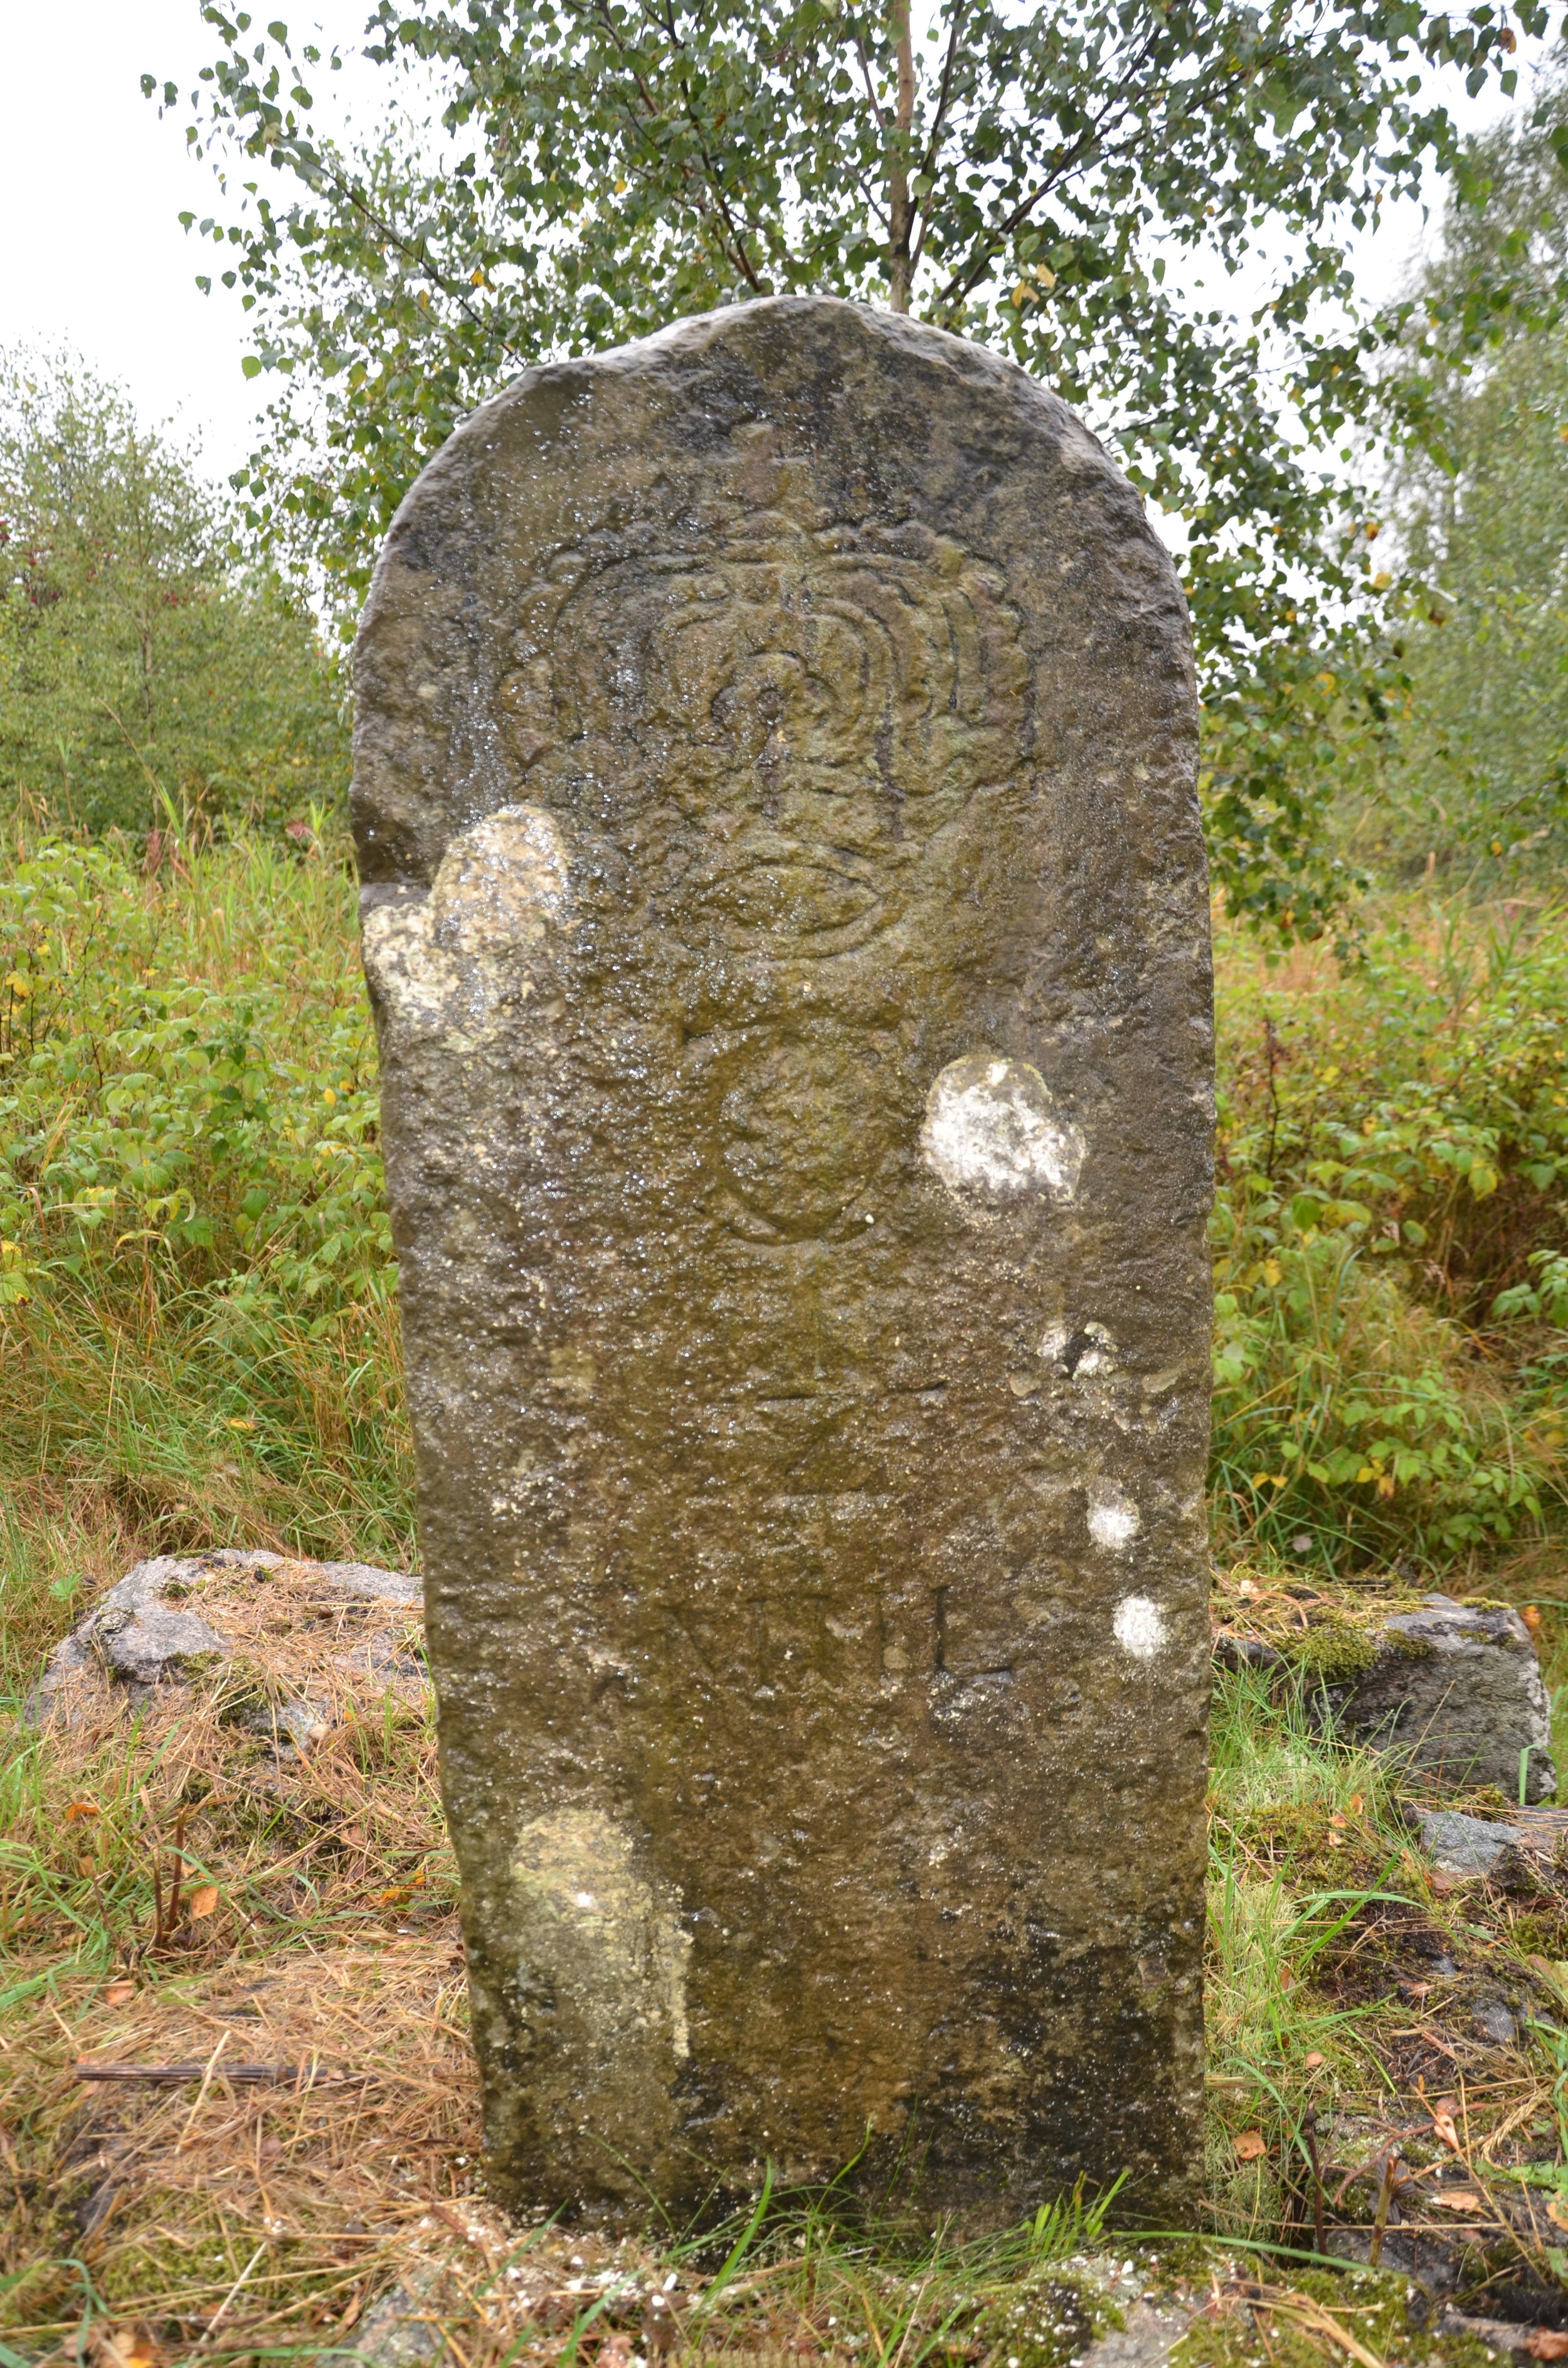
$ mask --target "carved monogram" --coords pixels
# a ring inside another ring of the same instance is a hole
[[[501,687],[507,730],[532,799],[610,762],[640,810],[671,802],[666,846],[642,849],[653,916],[693,941],[715,935],[733,951],[792,961],[852,951],[900,916],[925,844],[962,812],[978,788],[1007,780],[1017,768],[1028,674],[1013,619],[993,577],[955,546],[916,526],[810,530],[778,511],[749,518],[710,553],[597,551],[592,541],[561,552],[523,600],[517,669]]]
[[[560,551],[524,597],[500,706],[527,799],[567,816],[601,815],[627,858],[631,916],[705,968],[702,990],[740,1030],[710,1083],[715,1178],[733,1230],[760,1241],[857,1238],[869,1213],[857,1206],[892,1134],[909,1117],[885,1067],[866,1052],[858,957],[915,934],[933,951],[951,938],[971,813],[1017,774],[1026,737],[1028,668],[997,578],[953,543],[915,524],[811,527],[781,507],[731,510],[708,546],[672,552],[623,529]],[[798,983],[809,964],[818,981],[802,1013]]]

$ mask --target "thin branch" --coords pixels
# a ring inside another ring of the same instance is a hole
[[[327,151],[301,144],[297,153],[302,160],[307,152],[321,175],[343,202],[358,214],[371,231],[407,260],[443,294],[460,307],[475,329],[485,333],[494,328],[473,305],[460,283],[449,281],[433,263],[426,247],[403,237],[369,201],[357,183],[347,181],[329,164]],[[502,351],[515,359],[521,358],[502,335]]]
[[[911,202],[907,145],[914,117],[915,76],[910,21],[911,0],[891,0],[897,70],[896,120],[888,171],[890,230],[889,281],[891,308],[903,313],[909,310],[912,277],[911,235],[915,216]]]
[[[682,97],[686,120],[695,138],[710,202],[704,203],[702,184],[684,161],[678,168],[700,219],[710,222],[716,212],[722,226],[721,245],[727,257],[743,274],[753,288],[760,293],[760,279],[748,254],[744,235],[735,224],[719,181],[686,79],[677,65],[675,75]],[[603,1],[598,4],[590,13],[597,17],[631,73],[650,120],[660,112],[653,95]],[[679,37],[672,24],[653,16],[644,6],[642,17],[663,33],[676,56],[680,49]],[[628,109],[628,120],[636,129],[636,120]]]
[[[856,33],[855,45],[860,65],[869,104],[873,111],[879,131],[886,133],[886,118],[876,95],[868,58],[860,35]]]
[[[969,268],[953,274],[937,300],[937,309],[949,309],[968,295],[994,262],[996,250],[1015,233],[1043,198],[1082,161],[1085,151],[1096,143],[1098,127],[1086,131],[1074,148],[1059,155],[1051,171],[1005,221],[987,233]]]
[[[88,2059],[79,2059],[73,2067],[75,2079],[84,2082],[137,2083],[156,2086],[169,2086],[200,2082],[211,2067],[212,2058],[204,2063],[129,2064]],[[365,2085],[376,2076],[323,2069],[309,2059],[293,2064],[232,2063],[223,2067],[221,2078],[231,2083],[302,2087]]]
[[[1132,96],[1119,92],[1109,100],[1100,119],[1087,126],[1074,146],[1058,154],[1049,173],[1003,222],[987,233],[969,268],[954,273],[936,301],[935,310],[949,310],[971,291],[994,260],[996,250],[1016,233],[1044,197],[1082,163],[1086,154],[1105,141],[1108,128],[1119,114],[1124,117],[1133,109]],[[1142,54],[1129,66],[1129,76],[1140,74],[1148,63],[1153,45],[1153,34],[1143,44]]]

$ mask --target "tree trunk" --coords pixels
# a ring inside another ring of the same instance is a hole
[[[890,160],[889,181],[890,241],[888,271],[891,309],[906,313],[910,306],[912,273],[911,256],[915,212],[910,193],[906,143],[914,115],[915,82],[910,20],[910,0],[892,0],[892,28],[896,41],[897,85],[894,147]]]

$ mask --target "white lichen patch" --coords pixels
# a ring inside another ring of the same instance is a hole
[[[400,1029],[410,1031],[443,1030],[459,995],[457,963],[433,945],[428,899],[416,902],[378,905],[364,910],[361,916],[361,954],[370,987],[383,1008]]]
[[[608,2083],[663,2089],[689,2053],[686,2004],[687,1968],[692,1941],[680,1927],[675,1899],[639,1871],[635,1840],[609,1816],[589,1808],[570,1808],[533,1819],[521,1831],[512,1864],[524,1961],[518,1971],[525,1987],[545,1983],[556,2000],[555,2012],[571,2016],[585,2055]]]
[[[539,1459],[531,1449],[525,1448],[519,1455],[510,1475],[491,1498],[491,1511],[494,1518],[506,1520],[527,1511],[537,1495],[548,1486],[548,1474],[540,1467]]]
[[[1112,1487],[1101,1486],[1090,1491],[1087,1517],[1090,1536],[1096,1544],[1114,1552],[1123,1551],[1133,1543],[1141,1527],[1140,1516],[1135,1504],[1125,1494]]]
[[[1041,1339],[1039,1352],[1043,1360],[1065,1370],[1075,1382],[1113,1373],[1116,1366],[1116,1342],[1105,1325],[1091,1320],[1081,1326],[1061,1321],[1049,1327]]]
[[[570,911],[571,893],[566,851],[554,818],[539,807],[519,803],[502,808],[451,841],[437,871],[428,903],[435,942],[443,949],[462,951],[533,943],[542,937],[547,924],[564,922]]]
[[[1132,1658],[1145,1663],[1151,1660],[1165,1646],[1166,1632],[1165,1615],[1159,1605],[1148,1597],[1133,1594],[1122,1598],[1116,1607],[1112,1627],[1117,1644]]]
[[[544,810],[521,804],[504,807],[450,842],[428,895],[372,905],[362,915],[362,951],[367,974],[387,1014],[404,1031],[458,1036],[483,1033],[504,969],[542,941],[550,928],[570,928],[571,891],[566,850],[557,824]]]
[[[942,1070],[930,1089],[919,1144],[925,1163],[949,1189],[993,1204],[1004,1204],[1043,1194],[1061,1203],[1073,1200],[1087,1149],[1080,1131],[1059,1114],[1052,1096],[1037,1070],[1026,1064],[984,1052],[966,1055]]]

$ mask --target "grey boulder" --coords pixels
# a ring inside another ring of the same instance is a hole
[[[1506,1823],[1487,1821],[1455,1811],[1441,1810],[1418,1814],[1414,1820],[1423,1848],[1437,1871],[1466,1876],[1492,1874],[1511,1849],[1521,1847],[1526,1838],[1520,1830]]]
[[[1323,1692],[1342,1733],[1360,1742],[1398,1754],[1413,1770],[1458,1787],[1496,1786],[1510,1800],[1518,1799],[1523,1760],[1526,1802],[1536,1803],[1556,1792],[1557,1774],[1551,1751],[1550,1703],[1529,1634],[1519,1615],[1506,1608],[1468,1605],[1434,1593],[1416,1610],[1391,1616],[1377,1637],[1377,1656],[1367,1669]]]
[[[433,2278],[416,2275],[384,2294],[367,2314],[353,2340],[324,2356],[369,2363],[371,2368],[423,2368],[448,2356],[449,2349],[438,2317],[427,2298]]]
[[[153,1557],[138,1564],[107,1593],[57,1647],[28,1705],[28,1721],[37,1725],[51,1714],[73,1677],[97,1668],[133,1702],[143,1702],[159,1685],[189,1680],[232,1657],[232,1645],[183,1600],[216,1570],[272,1570],[292,1559],[277,1554],[227,1548],[196,1555]],[[418,1579],[355,1562],[316,1565],[335,1598],[404,1604],[417,1612],[423,1601]]]

